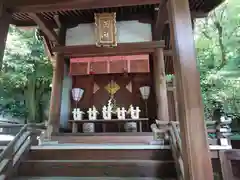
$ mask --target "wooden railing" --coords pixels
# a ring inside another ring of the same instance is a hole
[[[169,144],[172,150],[174,161],[175,159],[176,168],[179,180],[183,180],[184,178],[184,168],[182,152],[182,144],[180,136],[180,133],[179,122],[173,121],[167,122],[169,121],[164,121],[156,120],[156,124],[152,124],[151,127],[155,141],[160,141],[162,144],[164,140],[164,142]],[[229,136],[230,136],[231,130],[228,126],[231,122],[231,121],[218,122],[214,121],[207,121],[206,123],[208,135],[209,147],[211,150],[215,150],[219,151],[223,150],[232,149]],[[225,179],[228,180],[230,179]]]
[[[181,143],[180,132],[178,126],[178,124],[174,122],[170,122],[169,125],[169,131],[170,137],[169,135],[170,144],[172,151],[173,157],[175,161],[175,166],[177,171],[178,179],[179,180],[184,180],[184,169],[182,153],[182,147]]]
[[[230,125],[231,121],[220,122],[214,121],[206,121],[206,124],[208,136],[208,142],[210,146],[210,150],[213,146],[214,149],[220,148],[218,149],[224,149],[224,147],[227,149],[231,149],[231,145],[230,138],[229,138],[231,134],[231,130],[229,127],[229,123]],[[163,137],[162,133],[165,133],[167,129],[169,129],[171,126],[177,133],[177,129],[179,129],[179,122],[175,121],[169,121],[171,122],[156,120],[156,124],[152,124],[151,127],[152,130],[154,134],[154,138],[157,139],[160,137],[161,138]],[[180,136],[178,140],[180,143],[181,141]],[[175,124],[173,127],[172,124]],[[222,146],[222,148],[219,147]]]
[[[172,121],[168,122],[169,121],[164,121],[156,120],[156,124],[152,124],[151,127],[151,128],[153,132],[154,140],[157,141],[165,141],[161,143],[167,144],[165,143],[167,143],[170,145],[172,152],[173,157],[175,162],[175,167],[177,172],[178,178],[178,180],[184,180],[184,169],[182,153],[182,148],[179,127],[179,123],[177,122]]]
[[[230,125],[231,121],[222,121],[224,122],[216,121],[206,121],[207,130],[208,134],[208,142],[210,146],[210,149],[216,149],[214,150],[221,149],[230,149],[232,148],[231,145],[230,137],[231,133],[231,128],[229,127],[229,123]]]
[[[36,145],[38,140],[37,141],[37,136],[39,135],[41,131],[37,130],[36,125],[29,125],[31,124],[25,125],[15,125],[11,124],[13,125],[0,125],[0,128],[13,127],[17,127],[21,128],[17,135],[14,138],[1,153],[0,156],[0,180],[10,179],[9,178],[16,172],[14,172],[17,168],[27,152],[28,152],[31,146],[32,145]]]
[[[236,180],[240,178],[239,169],[239,166],[240,162],[236,165],[238,168],[238,169],[234,169],[234,167],[232,165],[232,161],[236,161],[235,162],[240,161],[240,150],[236,149],[231,149],[233,150],[223,150],[219,152],[220,158],[221,168],[223,180]],[[234,171],[235,173],[236,176],[234,176]]]

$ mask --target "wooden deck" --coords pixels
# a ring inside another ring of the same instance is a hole
[[[20,177],[13,179],[16,180],[175,180],[173,179],[166,179],[150,177],[123,177],[125,178],[121,177],[64,177],[58,176],[60,177],[54,176],[56,177]]]

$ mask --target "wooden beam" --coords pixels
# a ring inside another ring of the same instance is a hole
[[[3,14],[4,8],[3,2],[1,2],[0,5],[0,18]]]
[[[167,86],[165,72],[165,65],[164,60],[163,49],[159,48],[157,48],[154,53],[154,59],[153,63],[154,67],[154,74],[156,99],[157,107],[157,118],[162,121],[169,121],[168,101],[167,92]]]
[[[7,5],[7,7],[11,9],[14,12],[35,12],[33,13],[41,12],[45,12],[63,10],[77,9],[80,10],[85,9],[106,8],[113,7],[132,6],[139,5],[154,4],[158,4],[160,0],[100,0],[49,0],[16,0],[8,0]]]
[[[116,46],[118,47],[110,48],[102,47],[100,48],[94,45],[86,45],[66,46],[58,46],[53,48],[53,52],[60,52],[64,54],[64,56],[71,57],[88,57],[105,56],[124,55],[135,54],[150,53],[154,51],[154,49],[159,48],[164,48],[164,41],[156,41],[154,42],[149,42],[129,43],[121,43]]]
[[[204,18],[208,16],[208,13],[207,12],[199,11],[192,11],[191,14],[192,18]]]
[[[54,15],[54,21],[55,21],[58,28],[61,28],[62,24],[60,20],[60,19],[59,15]]]
[[[11,14],[7,13],[4,8],[3,5],[3,3],[2,5],[0,1],[0,72],[2,68],[2,64],[4,53],[6,42],[9,26],[11,22]]]
[[[51,24],[45,20],[42,16],[34,13],[29,13],[30,16],[33,20],[39,27],[41,30],[49,39],[50,40],[54,43],[57,44],[59,44],[59,39],[57,34],[54,30]]]
[[[154,40],[158,40],[162,38],[162,34],[165,26],[168,24],[169,24],[168,18],[167,1],[169,0],[162,0],[160,4],[158,9],[157,18],[154,29]],[[208,13],[200,11],[193,11],[191,12],[191,16],[194,20],[194,18],[203,18],[207,16],[208,14]]]
[[[206,129],[204,119],[203,108],[200,85],[200,77],[197,68],[196,57],[195,52],[190,10],[188,0],[169,0],[168,7],[172,40],[174,53],[175,53],[174,60],[178,105],[179,117],[183,150],[184,170],[185,179],[190,180],[213,180],[213,172],[211,163],[209,147],[208,148]]]
[[[138,21],[142,23],[151,24],[153,23],[153,20],[151,14],[148,12],[139,12],[131,13],[127,12],[129,13],[124,13],[119,16],[117,14],[116,20],[119,21],[129,21],[133,20],[134,21]],[[68,28],[72,28],[78,26],[79,24],[92,23],[93,23],[93,19],[91,18],[86,18],[83,16],[68,17],[66,16],[60,16],[61,23],[66,25],[65,26]]]
[[[54,56],[52,52],[52,48],[51,44],[48,39],[44,36],[42,36],[43,38],[43,40],[45,52],[47,55],[49,59],[53,58],[53,56]]]
[[[49,59],[52,63],[53,67],[55,67],[55,61],[56,63],[53,52],[52,51],[52,45],[50,41],[44,36],[46,35],[41,36],[43,37],[43,41],[45,53],[48,57]]]
[[[169,0],[162,0],[159,6],[158,11],[158,12],[155,25],[154,30],[154,40],[158,40],[161,39],[162,33],[164,29],[165,25],[168,20],[167,2]]]

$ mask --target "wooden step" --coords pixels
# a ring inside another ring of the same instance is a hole
[[[164,179],[156,178],[146,177],[142,178],[136,177],[123,177],[125,178],[119,177],[64,177],[60,176],[62,177],[17,177],[12,180],[175,180],[173,179]]]
[[[173,160],[171,152],[169,149],[31,149],[29,156],[28,155],[29,160],[160,160],[165,161]]]
[[[27,160],[29,161],[22,162],[19,168],[18,173],[19,176],[67,176],[76,177],[74,176],[95,177],[151,177],[172,178],[176,177],[176,172],[173,161],[165,161],[143,160],[70,160]]]
[[[60,143],[77,143],[96,144],[107,144],[114,143],[133,144],[138,144],[140,143],[145,144],[149,144],[152,140],[153,142],[153,136],[152,132],[138,132],[136,133],[75,133],[77,134],[71,133],[61,133],[57,135],[51,137],[52,142],[53,141],[57,141]]]

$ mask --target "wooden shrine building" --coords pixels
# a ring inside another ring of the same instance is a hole
[[[138,119],[133,120],[126,118],[126,123],[134,122],[141,124],[139,131],[151,131],[151,125],[157,119],[161,121],[179,121],[184,165],[184,176],[186,180],[213,180],[213,174],[210,155],[206,135],[201,95],[199,74],[197,66],[193,35],[194,19],[205,16],[223,1],[221,0],[2,0],[0,4],[0,68],[2,61],[8,29],[10,24],[22,27],[38,26],[43,38],[46,52],[53,65],[52,91],[49,112],[48,130],[52,135],[70,129],[75,133],[83,131],[81,121],[73,120],[73,110],[79,108],[84,112],[83,121],[87,124],[87,111],[94,106],[99,112],[98,117],[98,123],[94,124],[95,132],[124,132],[127,128],[122,126],[115,114],[110,121],[115,123],[105,123],[101,115],[102,107],[107,106],[109,99],[113,104],[114,108],[123,107],[127,110],[130,106],[139,107],[141,111]],[[72,90],[77,88],[83,91],[80,97],[76,97],[79,101],[75,103]],[[149,91],[146,99],[144,95],[145,91]],[[166,79],[171,76],[175,77],[170,80]]]

